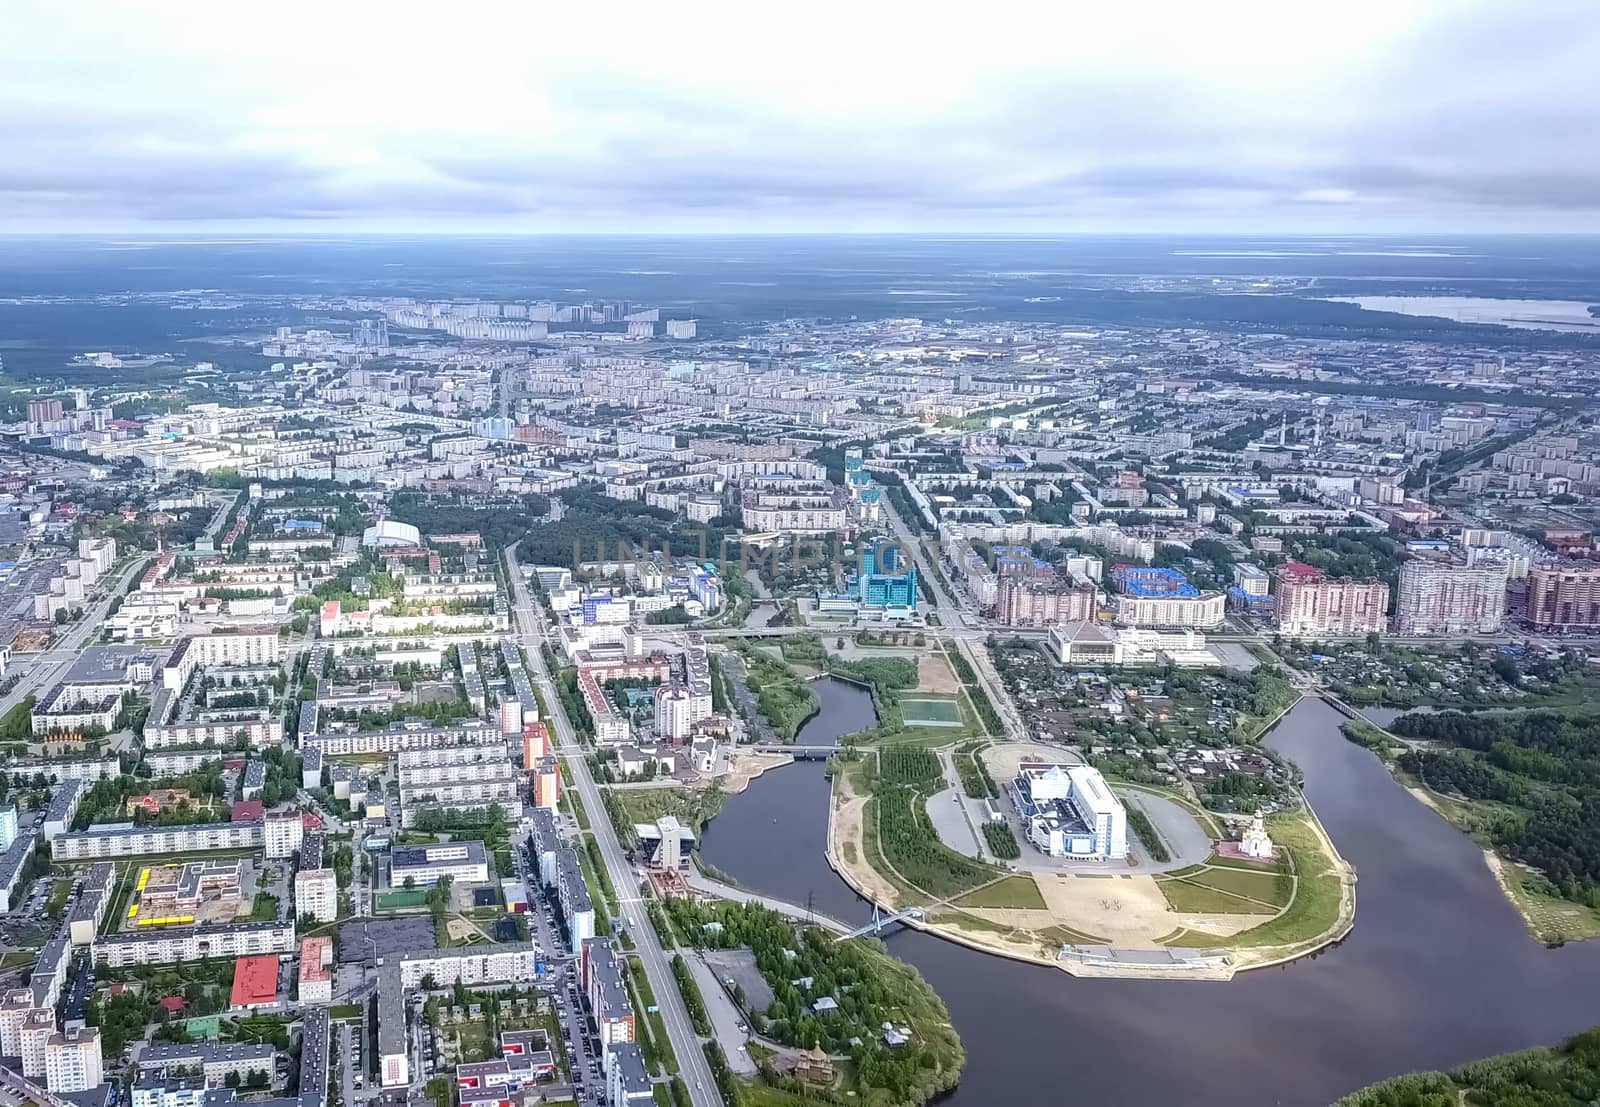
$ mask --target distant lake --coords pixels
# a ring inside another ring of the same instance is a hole
[[[1332,302],[1355,304],[1365,310],[1397,313],[1411,316],[1436,317],[1462,323],[1496,324],[1516,328],[1600,333],[1600,320],[1589,312],[1589,304],[1583,301],[1503,299],[1480,297],[1428,296],[1329,297]]]

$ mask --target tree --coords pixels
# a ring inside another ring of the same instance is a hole
[[[404,879],[403,884],[403,888],[409,891],[414,889],[416,885],[415,877],[411,875],[407,875]]]

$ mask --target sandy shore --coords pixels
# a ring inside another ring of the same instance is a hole
[[[751,781],[769,771],[793,763],[793,754],[774,753],[740,752],[732,755],[728,772],[715,779],[719,781],[725,794],[734,795],[743,792]]]

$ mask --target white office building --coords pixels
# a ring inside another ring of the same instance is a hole
[[[1036,848],[1050,856],[1089,860],[1113,860],[1127,857],[1126,810],[1097,770],[1086,766],[1049,765],[1024,762],[1011,786],[1012,798],[1027,827],[1027,836]]]

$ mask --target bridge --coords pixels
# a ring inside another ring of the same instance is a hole
[[[796,760],[824,760],[840,750],[836,745],[814,745],[770,743],[763,743],[739,748],[752,750],[759,753],[785,753],[792,754]]]
[[[925,913],[921,907],[909,907],[887,916],[883,916],[878,905],[874,903],[872,921],[852,931],[837,936],[836,941],[842,941],[863,936],[869,933],[876,935],[880,933],[884,927],[910,920],[923,918]]]

